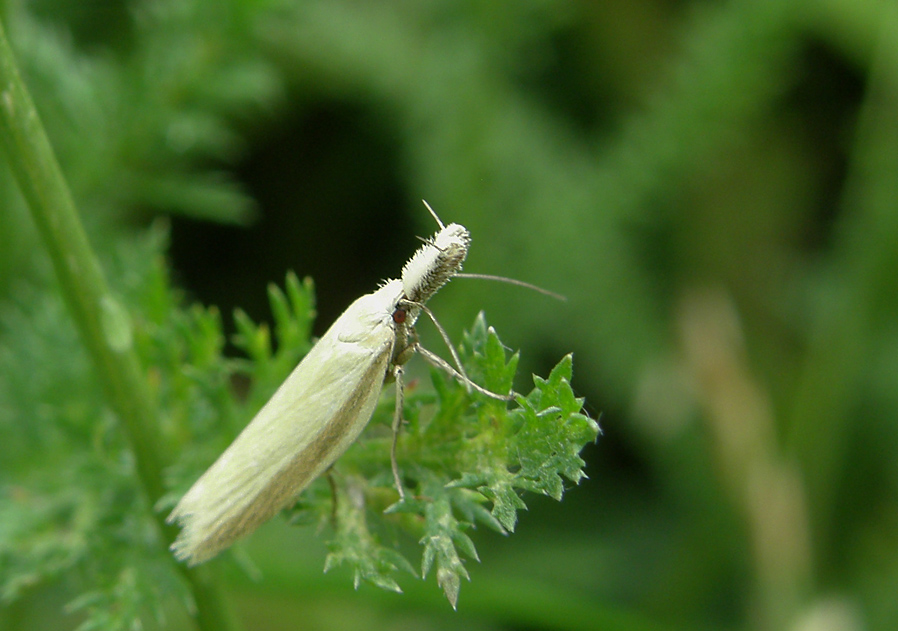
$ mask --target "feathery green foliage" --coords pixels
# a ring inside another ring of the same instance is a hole
[[[390,471],[389,441],[377,437],[392,420],[392,401],[380,406],[372,424],[373,446],[363,439],[342,457],[328,476],[331,493],[309,491],[301,497],[298,511],[304,519],[332,523],[334,533],[325,569],[345,564],[354,572],[356,586],[362,579],[384,588],[400,591],[393,572],[413,567],[393,547],[380,545],[374,521],[396,521],[423,543],[422,576],[435,565],[438,582],[454,607],[457,603],[460,577],[469,578],[459,554],[478,559],[473,543],[464,532],[478,522],[503,533],[514,529],[517,510],[526,507],[518,494],[527,490],[562,500],[564,478],[576,484],[583,478],[580,449],[598,436],[598,425],[581,412],[583,402],[570,391],[571,358],[567,356],[545,380],[536,377],[533,391],[509,409],[506,403],[468,392],[464,386],[434,371],[437,398],[410,392],[405,401],[409,422],[400,435],[397,454],[410,497],[386,507],[384,498],[397,499]],[[238,345],[251,358],[243,370],[254,378],[249,400],[264,399],[287,375],[307,341],[311,313],[310,286],[302,287],[293,275],[287,278],[287,297],[274,287],[268,292],[275,315],[277,352],[273,351],[267,327],[254,325],[245,315],[238,315]],[[517,356],[506,359],[506,350],[481,313],[458,352],[471,379],[497,391],[508,391],[515,375]],[[208,437],[194,436],[188,444],[208,443]],[[318,480],[318,487],[328,488],[327,480]],[[202,471],[195,471],[186,480],[190,482]]]
[[[460,556],[478,560],[474,544],[464,531],[480,523],[501,533],[514,530],[517,511],[526,507],[519,494],[527,490],[562,500],[563,478],[577,484],[583,477],[580,449],[598,436],[598,425],[582,413],[582,400],[576,399],[570,389],[571,357],[564,358],[546,381],[537,377],[532,392],[512,406],[466,390],[464,385],[433,371],[438,398],[410,396],[407,403],[415,408],[399,439],[398,458],[409,497],[387,508],[387,514],[403,517],[401,524],[419,537],[423,547],[422,576],[435,567],[438,582],[454,607],[457,602],[461,578],[469,578]],[[383,587],[399,589],[389,574],[396,569],[409,569],[408,563],[398,562],[393,551],[374,545],[363,512],[370,509],[360,494],[368,486],[373,497],[389,496],[393,481],[382,474],[389,465],[388,450],[381,446],[381,456],[369,482],[350,478],[335,512],[337,537],[331,542],[327,568],[346,562],[357,576]],[[507,359],[505,350],[481,313],[458,352],[470,377],[500,392],[508,390],[515,374],[517,355]],[[350,449],[341,461],[351,468],[356,453],[360,451],[371,468],[372,449],[363,445]],[[317,506],[322,516],[329,514],[327,503]]]
[[[898,229],[895,136],[898,42],[894,2],[789,0],[401,2],[362,3],[352,0],[140,0],[128,3],[39,1],[3,3],[2,20],[111,290],[103,311],[117,344],[129,315],[148,386],[159,402],[159,440],[148,446],[165,466],[166,495],[150,507],[136,478],[136,455],[91,366],[12,172],[23,164],[5,150],[0,170],[0,629],[72,626],[187,628],[191,599],[157,526],[162,511],[228,443],[308,345],[309,303],[293,308],[289,280],[278,321],[298,327],[292,341],[230,311],[238,304],[258,322],[264,309],[232,291],[240,284],[265,301],[259,288],[291,267],[316,278],[327,314],[395,268],[361,276],[373,266],[361,244],[382,243],[377,262],[399,252],[399,229],[430,231],[401,213],[422,196],[473,232],[470,271],[494,272],[542,284],[571,298],[562,309],[476,282],[440,294],[437,313],[448,330],[459,331],[479,307],[521,349],[521,373],[551,374],[551,361],[572,349],[577,353],[576,390],[602,406],[607,437],[584,452],[592,483],[555,506],[520,490],[552,495],[579,474],[569,452],[543,442],[530,462],[513,451],[540,408],[522,396],[505,412],[436,374],[434,387],[411,387],[399,449],[410,501],[383,514],[397,500],[382,462],[389,446],[389,396],[361,440],[329,477],[310,488],[293,516],[323,525],[335,571],[323,579],[310,554],[262,556],[303,539],[303,531],[273,527],[247,544],[265,580],[252,586],[233,572],[220,580],[246,625],[263,629],[272,610],[289,624],[335,628],[341,616],[391,626],[584,629],[802,628],[825,622],[886,631],[897,627],[898,528],[896,284]],[[264,220],[238,235],[223,258],[208,233],[187,233],[178,216],[246,226],[258,205]],[[420,446],[456,417],[475,433],[470,460]],[[476,582],[452,619],[436,590],[402,575],[422,568],[452,595],[468,571]],[[338,597],[347,567],[357,580],[407,592],[401,599],[378,589]],[[479,381],[507,374],[468,355],[468,367]],[[146,228],[159,215],[176,217],[169,247],[162,232]],[[235,326],[247,359],[221,355]],[[486,426],[493,416],[513,419],[507,434]],[[202,277],[187,263],[185,251],[211,269]],[[40,619],[73,600],[70,617]],[[499,453],[490,467],[472,454]],[[185,306],[196,298],[221,308]],[[173,280],[162,260],[175,256]],[[170,286],[188,286],[190,301]]]

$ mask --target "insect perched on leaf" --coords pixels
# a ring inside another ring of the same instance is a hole
[[[400,279],[387,280],[373,293],[360,297],[343,312],[235,440],[184,495],[167,519],[183,527],[172,548],[176,557],[192,565],[206,561],[254,530],[288,505],[304,489],[334,463],[357,438],[371,418],[385,381],[396,379],[397,385],[391,461],[397,492],[405,497],[394,452],[402,411],[402,366],[417,352],[470,387],[490,397],[509,401],[513,395],[492,393],[468,379],[451,344],[455,367],[418,344],[413,327],[422,311],[434,318],[424,303],[461,270],[471,240],[468,230],[455,222],[445,226],[428,206],[441,229],[405,264]],[[437,326],[448,345],[446,333]]]

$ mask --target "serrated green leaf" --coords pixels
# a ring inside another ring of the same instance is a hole
[[[424,518],[424,535],[420,541],[424,547],[422,558],[422,576],[426,577],[431,569],[436,566],[437,581],[454,608],[457,603],[461,577],[470,578],[459,555],[459,550],[476,560],[478,557],[472,541],[463,531],[468,525],[457,520],[452,509],[452,496],[458,494],[463,489],[450,489],[434,484],[436,479],[430,479],[425,489],[432,501],[425,507]]]
[[[276,284],[269,285],[268,294],[275,322],[274,329],[279,347],[279,353],[285,352],[293,356],[305,354],[310,347],[311,330],[315,315],[313,282],[307,277],[302,283],[292,271],[287,274],[285,282],[285,290],[281,290]]]
[[[407,571],[414,575],[414,570],[405,558],[396,551],[382,546],[367,525],[366,507],[364,501],[364,483],[356,478],[348,478],[334,483],[333,488],[337,493],[334,499],[337,509],[334,516],[335,528],[335,537],[328,542],[329,553],[325,562],[325,572],[342,565],[347,566],[353,573],[355,587],[358,588],[361,581],[366,581],[378,587],[397,592],[402,592],[393,575],[400,570]]]
[[[234,320],[237,332],[233,339],[235,345],[249,355],[250,359],[260,363],[270,359],[272,355],[271,337],[267,326],[263,324],[259,325],[255,324],[242,309],[236,309],[234,313]]]
[[[458,551],[472,559],[479,562],[480,560],[472,540],[465,533],[458,529],[453,535],[453,541]]]
[[[505,478],[496,478],[486,487],[482,487],[482,492],[493,501],[492,516],[509,532],[514,532],[517,518],[517,510],[526,509],[526,505],[518,495],[513,485],[513,477],[509,475]]]
[[[468,502],[460,509],[467,520],[473,523],[480,523],[484,524],[493,530],[503,535],[507,535],[508,531],[504,529],[500,521],[487,508],[480,504],[472,502]]]
[[[457,605],[460,589],[460,573],[455,570],[447,568],[439,568],[437,571],[437,583],[444,592],[453,609],[457,609]]]

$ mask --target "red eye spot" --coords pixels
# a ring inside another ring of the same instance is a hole
[[[401,308],[397,308],[393,313],[392,317],[395,323],[400,324],[404,323],[406,320],[407,314],[406,310]]]

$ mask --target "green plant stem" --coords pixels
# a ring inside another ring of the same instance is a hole
[[[157,428],[155,407],[143,377],[138,359],[131,343],[131,328],[126,312],[111,294],[98,261],[88,241],[67,185],[33,103],[20,77],[3,26],[0,22],[0,141],[8,157],[10,166],[31,212],[40,235],[51,257],[63,296],[103,384],[109,403],[121,421],[135,457],[137,473],[151,508],[163,494],[161,441]],[[218,587],[206,570],[190,569],[178,565],[191,587],[196,606],[195,617],[200,628],[211,631],[234,629],[235,625],[225,606]],[[165,524],[163,516],[153,512],[165,540],[171,542],[176,530]]]

